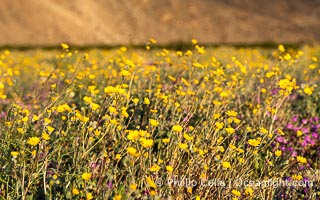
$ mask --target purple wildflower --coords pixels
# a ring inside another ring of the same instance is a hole
[[[293,116],[292,119],[293,122],[296,122],[298,118],[296,117],[298,116]]]
[[[293,129],[293,125],[291,124],[287,124],[286,128],[289,129]]]
[[[284,137],[278,137],[277,136],[276,141],[280,143],[284,142]]]

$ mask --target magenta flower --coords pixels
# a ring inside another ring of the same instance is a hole
[[[315,132],[313,132],[312,135],[312,137],[317,139],[318,138],[318,134]]]
[[[291,155],[293,156],[291,157],[296,157],[297,156],[297,152],[295,151],[293,151]]]
[[[286,128],[289,129],[293,129],[293,125],[291,124],[287,124]]]
[[[303,128],[300,130],[304,133],[309,133],[309,128]]]
[[[280,136],[276,138],[276,141],[280,143],[283,143],[284,141],[284,137],[280,137]]]
[[[298,116],[293,116],[292,119],[293,122],[296,122],[298,118],[296,117]]]

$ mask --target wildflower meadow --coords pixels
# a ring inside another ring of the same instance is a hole
[[[188,49],[176,50],[157,47],[156,40],[151,39],[144,48],[122,47],[107,50],[103,49],[78,50],[66,44],[55,50],[0,50],[0,199],[197,199],[320,199],[320,46],[315,44],[296,47],[281,45],[272,48],[252,47],[204,47],[193,38]]]

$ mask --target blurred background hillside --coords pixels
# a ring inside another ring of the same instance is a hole
[[[65,42],[75,45],[118,45],[143,44],[150,38],[155,38],[161,44],[165,44],[181,42],[189,42],[192,38],[196,38],[202,43],[220,44],[225,43],[243,44],[266,43],[272,42],[278,43],[320,42],[320,0],[314,0],[191,0],[74,0],[70,1],[62,0],[0,0],[0,46],[29,45],[54,45]]]

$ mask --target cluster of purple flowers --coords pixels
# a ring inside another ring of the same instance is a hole
[[[287,124],[284,130],[285,136],[277,136],[276,140],[280,145],[280,149],[288,155],[293,157],[300,156],[305,156],[308,160],[312,160],[320,156],[320,122],[319,117],[313,117],[309,119],[303,119],[299,120],[297,116],[291,118],[291,122]]]

